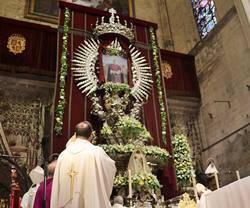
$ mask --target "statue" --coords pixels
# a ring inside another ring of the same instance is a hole
[[[140,172],[149,173],[151,173],[151,171],[147,163],[147,161],[144,155],[141,151],[140,149],[136,149],[131,155],[128,165],[128,170],[131,170],[131,174],[133,175]]]

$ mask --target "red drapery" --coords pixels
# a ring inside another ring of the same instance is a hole
[[[196,97],[200,97],[200,93],[199,86],[196,73],[194,56],[169,51],[165,50],[160,50],[161,56],[161,61],[170,64],[172,71],[172,77],[168,78],[169,79],[164,78],[165,85],[167,93],[168,96],[175,95],[187,96]]]
[[[21,73],[25,73],[41,75],[54,76],[56,68],[56,56],[57,36],[56,29],[47,26],[31,23],[0,17],[0,58],[1,70],[10,71],[15,71]],[[8,39],[12,34],[19,34],[25,37],[26,41],[25,49],[22,53],[15,55],[9,51],[7,47]]]
[[[53,132],[52,136],[53,140],[52,149],[53,147],[53,152],[61,152],[65,147],[66,142],[74,132],[75,125],[82,120],[88,120],[94,124],[95,122],[90,115],[91,104],[90,100],[83,94],[78,89],[72,75],[70,68],[70,61],[73,57],[73,53],[80,43],[89,38],[96,21],[97,17],[108,16],[111,14],[100,10],[77,5],[63,1],[59,1],[60,8],[60,12],[58,36],[59,40],[58,53],[59,55],[58,60],[60,60],[61,49],[62,45],[62,28],[64,21],[64,11],[65,7],[69,7],[71,16],[68,50],[68,62],[69,64],[68,75],[66,79],[66,90],[65,88],[66,104],[64,114],[62,135],[58,136]],[[171,147],[170,130],[168,136],[167,145],[164,145],[162,141],[160,112],[160,108],[157,91],[155,72],[153,65],[153,58],[150,43],[149,28],[152,27],[157,29],[157,25],[136,19],[127,17],[121,17],[121,20],[125,18],[128,22],[132,22],[135,26],[135,45],[145,57],[151,68],[152,77],[154,82],[151,93],[147,102],[143,108],[143,122],[154,138],[153,144],[165,148],[171,153]],[[168,198],[174,196],[176,189],[175,175],[171,159],[168,165],[163,172],[159,174],[165,187],[165,193]],[[59,90],[59,86],[58,75],[60,67],[60,63],[58,63],[56,79],[56,84],[55,107],[57,106]],[[109,42],[108,37],[105,43]]]

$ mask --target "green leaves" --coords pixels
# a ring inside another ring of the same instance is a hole
[[[142,141],[143,143],[146,142],[152,138],[150,134],[147,129],[143,126],[141,122],[134,118],[130,116],[125,116],[121,118],[117,124],[120,130],[121,128],[122,136],[123,138],[128,141],[133,141],[134,143],[137,141]]]
[[[153,191],[157,192],[160,190],[161,186],[156,176],[150,173],[138,172],[140,173],[135,173],[132,177],[132,186],[134,191],[139,191],[139,192],[143,191],[151,193],[150,191],[155,190]],[[120,174],[116,176],[114,183],[114,187],[120,189],[118,188],[123,188],[124,186],[128,186],[128,178],[126,173],[123,175]]]
[[[156,79],[156,83],[158,92],[158,96],[160,107],[161,122],[162,130],[162,135],[163,143],[166,144],[167,138],[167,133],[166,135],[167,129],[167,119],[166,110],[165,108],[163,96],[161,84],[161,76],[158,58],[158,45],[156,41],[156,37],[154,28],[152,27],[149,29],[151,46],[153,54],[153,61],[155,69]]]
[[[192,162],[190,150],[187,137],[185,135],[181,134],[182,135],[175,135],[172,140],[173,150],[173,154],[174,162],[176,170],[176,175],[177,183],[181,186],[185,186],[190,185],[192,177],[192,171],[193,167],[192,166]]]
[[[130,94],[131,90],[129,86],[127,84],[121,83],[117,83],[107,82],[103,84],[102,87],[105,91],[106,92],[114,94],[124,93],[126,94]]]
[[[169,156],[170,157],[168,152],[166,150],[156,146],[140,146],[140,148],[142,152],[146,157],[150,156],[151,157],[156,161],[157,161],[162,164],[166,164],[168,160]],[[120,154],[128,154],[130,155],[134,150],[136,146],[132,144],[121,145],[119,144],[110,145],[102,144],[104,145],[100,145],[109,156],[113,158]]]
[[[55,111],[56,112],[55,119],[55,125],[54,130],[56,134],[57,135],[61,135],[62,133],[63,120],[65,104],[66,104],[65,97],[65,86],[68,66],[67,61],[67,56],[68,38],[69,26],[70,16],[69,9],[67,8],[65,9],[64,18],[63,35],[62,39],[63,41],[62,45],[61,64],[60,73],[59,71],[60,77],[60,88],[59,99],[57,107]]]

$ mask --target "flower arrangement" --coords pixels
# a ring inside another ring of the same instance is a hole
[[[114,182],[114,187],[118,188],[122,188],[127,186],[128,184],[128,177],[124,176],[120,174],[119,174],[115,177]]]
[[[104,137],[110,137],[108,136],[112,135],[113,132],[112,131],[111,127],[105,122],[103,125],[102,130],[101,128],[101,133],[103,136]]]
[[[160,164],[166,164],[170,156],[168,152],[166,150],[156,146],[140,146],[142,152],[146,157],[150,156],[151,157],[155,159],[153,160],[159,161]],[[132,144],[128,144],[124,145],[116,144],[110,145],[102,144],[104,145],[100,145],[104,150],[110,157],[115,158],[120,154],[128,154],[130,155],[135,150],[136,146]]]
[[[121,118],[116,125],[121,132],[121,135],[125,141],[128,141],[128,143],[134,143],[138,142],[143,143],[153,139],[152,138],[150,134],[146,128],[142,125],[142,123],[133,117],[129,116],[125,116]]]
[[[115,94],[123,93],[122,92],[126,94],[130,94],[131,90],[129,86],[127,84],[121,83],[117,83],[107,82],[103,84],[102,87],[105,91],[105,92]]]
[[[192,178],[192,171],[193,167],[192,166],[192,162],[190,150],[187,137],[185,135],[181,134],[182,135],[175,135],[172,140],[173,148],[173,154],[174,162],[176,170],[176,177],[178,185],[182,187],[182,186],[186,186],[190,185]]]
[[[156,176],[150,173],[140,172],[138,173],[134,173],[136,174],[132,175],[132,184],[133,190],[140,192],[142,191],[144,192],[148,192],[152,191],[159,192],[161,186]],[[115,179],[114,182],[114,187],[118,189],[124,188],[124,187],[128,186],[128,178],[126,172],[124,175],[118,174]]]
[[[155,175],[154,175],[150,173],[146,173],[142,172],[140,173],[136,173],[136,174],[132,176],[132,187],[134,187],[134,189],[138,191],[149,190],[154,190],[158,192],[159,189],[160,191],[161,186],[158,180]]]
[[[69,9],[67,8],[65,9],[64,18],[63,35],[62,40],[63,38],[62,50],[61,61],[60,78],[59,76],[60,82],[60,86],[59,99],[57,107],[55,111],[56,115],[55,116],[55,126],[54,128],[56,135],[61,135],[62,131],[63,122],[64,110],[66,104],[65,97],[65,88],[68,65],[67,63],[68,39],[69,28],[70,16]]]

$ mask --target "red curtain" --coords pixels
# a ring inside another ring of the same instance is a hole
[[[8,66],[13,68],[19,72],[31,73],[35,74],[50,75],[54,76],[56,71],[57,37],[57,30],[50,27],[32,23],[24,22],[6,18],[0,17],[0,64],[3,66]],[[25,49],[22,53],[15,55],[9,51],[7,47],[8,39],[12,34],[19,34],[25,37],[26,43]]]

